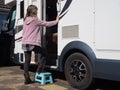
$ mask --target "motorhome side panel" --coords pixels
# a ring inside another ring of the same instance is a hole
[[[120,20],[120,4],[119,6],[120,0],[95,0],[95,43],[96,55],[98,58],[111,59],[116,59],[120,60],[120,42],[118,40],[120,37],[119,32],[120,34],[120,24],[119,26]]]
[[[83,0],[85,1],[81,0],[65,0],[61,1],[61,7],[62,5],[61,9],[63,9],[60,11],[65,10],[62,13],[63,15],[59,22],[58,31],[58,55],[60,55],[63,49],[69,42],[76,41],[81,41],[85,42],[85,43],[90,45],[91,48],[93,48],[94,42],[93,43],[94,29],[94,0]]]
[[[119,13],[120,5],[119,7],[120,0],[115,0],[117,1],[111,0],[91,0],[93,1],[85,0],[86,1],[78,0],[72,0],[72,1],[68,3],[70,4],[69,7],[65,10],[67,10],[61,19],[59,23],[58,38],[58,55],[60,56],[63,49],[69,42],[76,41],[81,41],[85,43],[90,47],[91,47],[94,52],[96,57],[95,62],[95,70],[94,75],[95,73],[96,77],[109,79],[116,80],[120,73],[118,73],[118,69],[120,68],[119,62],[120,64],[120,53],[119,46],[120,43],[117,41],[119,37],[119,31],[120,27],[119,22],[120,24],[120,20],[119,16],[120,12]],[[65,0],[60,3],[62,4],[63,2],[63,9],[67,2],[67,0]],[[79,12],[78,10],[79,7]],[[102,69],[101,67],[102,65]],[[109,69],[110,67],[110,71]]]
[[[95,34],[94,32],[95,38],[94,36],[95,44],[95,53],[98,60],[97,61],[95,65],[96,67],[95,69],[96,73],[96,77],[115,80],[120,80],[119,75],[120,77],[120,73],[118,72],[120,67],[120,43],[118,39],[119,38],[120,38],[119,32],[120,34],[120,24],[119,26],[120,20],[120,4],[119,6],[120,0],[95,0]]]

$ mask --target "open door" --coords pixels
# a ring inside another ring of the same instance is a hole
[[[49,66],[57,66],[57,34],[58,30],[57,32],[58,27],[56,24],[55,26],[49,27],[46,28],[45,38],[46,40],[46,44],[47,54],[48,52],[47,60],[46,64]],[[55,20],[57,15],[57,8],[56,3],[57,5],[57,0],[46,0],[46,1],[45,5],[46,3],[45,7],[46,5],[45,10],[46,8],[45,12],[46,16],[45,14],[46,17],[46,20],[49,21]]]

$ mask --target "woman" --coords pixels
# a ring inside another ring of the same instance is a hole
[[[40,20],[37,16],[37,12],[38,8],[34,5],[30,5],[29,7],[28,5],[27,11],[26,18],[25,16],[23,27],[22,42],[22,48],[24,51],[25,57],[24,70],[24,74],[25,80],[24,84],[27,84],[32,83],[32,82],[29,75],[29,67],[31,59],[31,52],[34,51],[36,52],[34,53],[38,53],[39,58],[40,60],[41,59],[39,63],[38,64],[38,68],[42,68],[43,64],[42,66],[42,62],[44,62],[46,55],[46,53],[44,49],[42,48],[41,47],[41,27],[39,26],[44,26],[48,27],[53,26],[57,24],[59,20],[59,16],[56,17],[56,20],[52,21],[44,21]],[[37,69],[37,71],[38,73],[40,69]],[[40,58],[40,53],[42,57]]]

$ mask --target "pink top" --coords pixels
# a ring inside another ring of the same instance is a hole
[[[48,27],[56,25],[58,22],[56,21],[43,21],[39,19],[37,18],[39,17],[27,17],[24,22],[23,27],[22,43],[23,44],[29,44],[34,45],[41,46],[41,27],[39,26],[47,26]]]

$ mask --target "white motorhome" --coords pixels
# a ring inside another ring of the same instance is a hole
[[[47,49],[48,54],[48,58],[47,62],[46,67],[64,72],[67,80],[72,86],[77,88],[84,89],[88,88],[91,84],[92,83],[94,78],[99,78],[120,81],[120,74],[119,70],[120,66],[120,41],[119,43],[120,34],[119,36],[120,30],[120,0],[57,0],[17,0],[16,7],[16,13],[15,34],[15,49],[14,51],[15,57],[14,61],[16,61],[20,63],[24,63],[24,55],[21,46],[22,33],[23,19],[25,15],[28,5],[33,4],[37,6],[38,8],[38,17],[43,20],[54,20],[57,14],[61,15],[60,16],[60,20],[58,24],[56,26],[48,28],[43,27],[42,33],[43,43],[42,41],[43,46]],[[34,52],[33,52],[32,56],[32,60],[31,64],[36,63]]]

